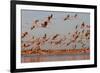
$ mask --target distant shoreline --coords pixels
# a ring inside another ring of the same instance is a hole
[[[82,49],[75,49],[61,50],[44,50],[40,49],[28,50],[23,50],[21,51],[21,55],[33,55],[31,54],[38,55],[71,55],[82,54],[86,54],[90,53],[90,49],[86,48]]]

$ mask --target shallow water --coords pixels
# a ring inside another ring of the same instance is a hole
[[[22,55],[21,58],[21,62],[23,63],[36,62],[41,62],[54,61],[63,61],[76,60],[86,60],[90,59],[90,54],[85,54],[71,55],[40,55],[42,56],[38,55],[33,55],[35,54],[31,55]]]

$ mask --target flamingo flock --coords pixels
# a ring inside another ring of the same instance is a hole
[[[29,48],[32,52],[32,50],[34,51],[35,49],[38,53],[39,50],[46,50],[48,51],[52,49],[53,50],[57,50],[64,49],[62,50],[75,49],[82,49],[84,48],[89,49],[89,45],[86,44],[89,43],[90,39],[90,25],[86,24],[85,24],[84,20],[81,24],[77,24],[75,27],[74,31],[73,32],[69,32],[64,35],[58,34],[59,33],[49,36],[45,33],[44,36],[40,37],[35,37],[33,36],[30,40],[24,41],[21,43],[21,46],[22,50],[29,50]],[[52,15],[51,13],[50,15],[45,18],[45,19],[41,21],[42,20],[37,20],[37,19],[32,21],[32,25],[29,30],[34,30],[34,28],[36,29],[40,27],[43,28],[47,28],[50,24],[52,21],[54,17],[53,13]],[[63,18],[65,19],[61,19],[65,21],[75,19],[78,17],[78,14],[76,14],[72,16],[69,14],[65,17]],[[27,30],[26,32],[22,32],[21,39],[24,39],[28,34],[29,36],[29,32]],[[81,45],[80,46],[80,47],[77,46]]]

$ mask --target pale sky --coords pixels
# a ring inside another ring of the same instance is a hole
[[[54,34],[50,32],[52,32],[61,34],[65,34],[67,32],[74,30],[75,27],[78,23],[78,25],[82,23],[84,20],[85,24],[90,24],[90,14],[88,13],[80,13],[72,12],[74,13],[70,12],[58,12],[44,11],[40,11],[26,10],[22,10],[22,31],[29,31],[29,30],[32,25],[32,21],[34,20],[38,20],[36,19],[41,20],[42,20],[46,18],[48,16],[52,14],[53,14],[53,18],[51,23],[50,26],[51,27],[45,28],[41,28],[34,30],[33,31],[33,32],[38,31],[36,32],[40,31],[39,32],[41,31],[41,33],[38,34],[42,34],[42,31],[44,32],[44,31],[48,33],[46,34]],[[69,13],[72,17],[73,16],[76,14],[78,15],[77,19],[73,19],[69,21],[65,21],[63,20],[65,16],[67,16]]]

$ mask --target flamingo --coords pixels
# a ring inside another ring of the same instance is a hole
[[[79,15],[75,14],[74,17],[75,18]]]
[[[64,18],[64,21],[69,19],[70,15],[66,15],[68,16]]]
[[[21,34],[23,35],[20,37],[24,38],[28,33],[29,32],[25,32]]]

